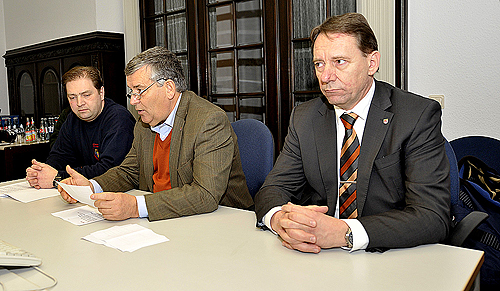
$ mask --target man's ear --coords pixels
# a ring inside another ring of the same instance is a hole
[[[163,84],[164,89],[166,92],[167,96],[169,99],[173,99],[175,96],[176,90],[176,86],[173,80],[169,79],[167,79]]]
[[[369,75],[372,76],[378,71],[380,63],[380,55],[379,51],[374,51],[368,55],[369,63]]]
[[[103,87],[102,85],[99,91],[99,93],[101,100],[104,100],[105,93],[104,89],[104,85]]]

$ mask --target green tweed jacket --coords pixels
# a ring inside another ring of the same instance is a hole
[[[220,108],[190,91],[186,91],[182,95],[176,115],[172,132],[169,164],[172,189],[144,195],[150,221],[172,218],[215,211],[219,204],[232,207],[247,209],[253,206],[253,201],[249,193],[242,168],[236,136],[224,111]],[[138,120],[134,129],[134,140],[130,151],[120,166],[112,168],[102,175],[94,178],[105,192],[123,192],[133,189],[153,192],[153,154],[154,142],[156,133],[152,132],[149,125]]]

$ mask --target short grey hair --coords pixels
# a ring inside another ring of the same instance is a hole
[[[128,77],[144,66],[149,66],[151,70],[151,74],[150,79],[155,82],[162,78],[166,80],[171,79],[175,84],[177,91],[182,93],[187,90],[187,84],[181,63],[174,53],[170,52],[166,47],[155,46],[137,55],[129,61],[125,68],[125,75]]]

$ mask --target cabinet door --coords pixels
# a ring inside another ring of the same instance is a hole
[[[16,66],[13,71],[14,76],[13,80],[14,84],[13,84],[15,96],[19,96],[19,98],[10,98],[10,102],[14,102],[11,106],[11,115],[20,115],[21,119],[21,122],[25,123],[25,117],[37,117],[36,113],[38,109],[36,95],[37,97],[37,82],[35,68],[35,64],[28,64],[24,65]]]
[[[19,83],[19,88],[21,108],[21,116],[33,116],[35,113],[35,90],[33,77],[26,71],[20,72]]]
[[[61,62],[58,60],[48,61],[40,62],[36,64],[38,81],[40,85],[39,99],[37,102],[39,110],[39,116],[34,120],[38,120],[43,117],[59,116],[63,100],[61,78],[62,78],[61,69]]]
[[[46,69],[41,77],[42,93],[42,99],[43,113],[44,117],[51,116],[58,116],[61,111],[61,104],[62,98],[60,90],[60,81],[57,73],[51,68]]]

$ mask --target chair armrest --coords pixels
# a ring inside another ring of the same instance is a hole
[[[450,234],[448,238],[448,244],[456,246],[461,246],[465,240],[477,226],[490,216],[486,213],[478,211],[473,211],[465,217],[452,229]]]

